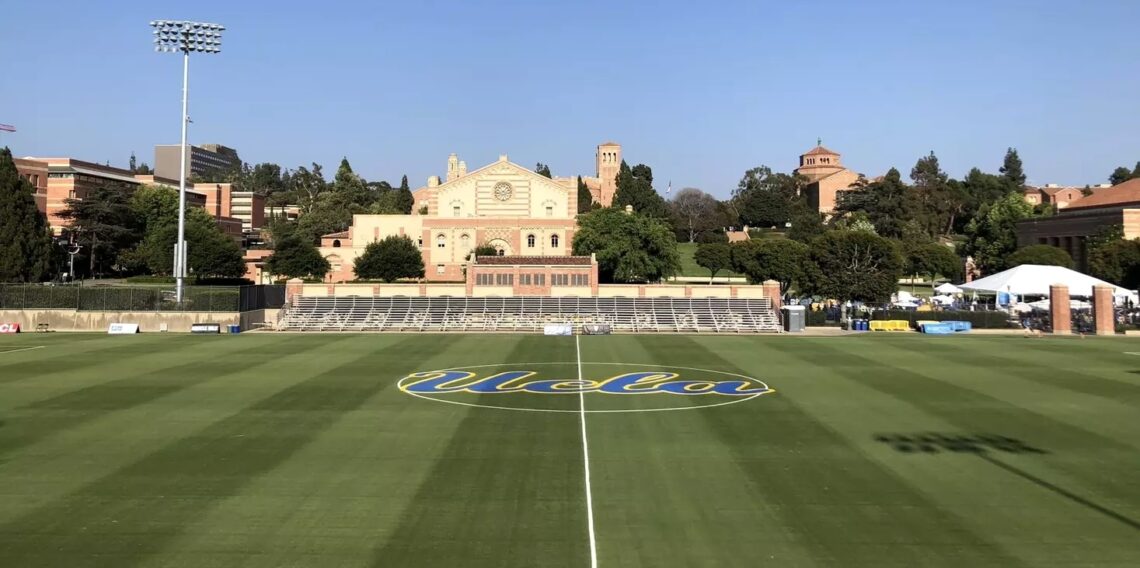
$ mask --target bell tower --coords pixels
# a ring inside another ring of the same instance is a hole
[[[615,142],[606,142],[597,146],[596,157],[596,174],[599,179],[599,191],[594,197],[604,208],[611,205],[616,189],[616,178],[620,170],[622,160],[621,145]]]
[[[817,181],[845,169],[840,160],[840,154],[822,146],[822,140],[817,138],[817,146],[808,151],[800,156],[799,165],[795,172],[808,178],[809,183]]]

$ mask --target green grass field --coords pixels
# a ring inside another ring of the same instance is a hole
[[[601,568],[645,566],[1140,566],[1140,355],[1135,339],[1051,339],[893,335],[817,338],[783,337],[435,335],[245,334],[240,336],[27,334],[0,338],[0,566],[178,566],[589,567],[592,541]],[[412,396],[406,375],[446,368],[466,368],[481,375],[513,370],[535,371],[534,379],[596,380],[627,372],[675,369],[685,380],[723,381],[742,374],[762,380],[776,392],[763,395],[452,393]],[[586,433],[594,539],[590,540],[582,421]]]

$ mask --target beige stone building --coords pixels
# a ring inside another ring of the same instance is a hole
[[[573,236],[576,228],[577,192],[576,183],[568,184],[547,178],[510,161],[505,154],[495,162],[469,173],[464,162],[453,154],[449,159],[446,179],[430,178],[427,186],[414,190],[415,204],[411,215],[355,215],[350,230],[323,236],[320,251],[332,264],[331,282],[343,282],[355,279],[354,262],[368,244],[392,235],[405,235],[418,245],[423,256],[426,280],[464,282],[468,256],[476,246],[487,244],[506,256],[560,257],[569,255]]]
[[[800,156],[799,166],[794,172],[808,178],[808,183],[803,190],[809,204],[822,213],[829,214],[835,210],[838,192],[854,188],[862,176],[842,165],[840,154],[817,144],[818,145]]]

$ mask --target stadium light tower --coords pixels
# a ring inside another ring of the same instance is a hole
[[[187,148],[188,102],[188,76],[189,56],[190,52],[209,53],[220,53],[223,25],[188,21],[157,20],[149,22],[153,28],[155,51],[172,53],[181,52],[183,56],[183,72],[179,193],[178,234],[174,254],[174,274],[176,278],[176,299],[179,304],[183,299],[183,288],[187,262],[187,248],[185,240],[185,223]]]

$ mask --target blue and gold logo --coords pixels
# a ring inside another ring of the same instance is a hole
[[[766,384],[754,379],[734,375],[731,380],[686,379],[677,371],[639,371],[623,373],[603,379],[537,378],[537,371],[513,370],[485,374],[464,370],[443,370],[414,373],[399,381],[400,389],[410,394],[433,395],[455,393],[488,394],[526,393],[537,394],[564,394],[597,393],[617,395],[666,394],[691,396],[704,395],[716,395],[734,397],[751,397],[773,392]]]

